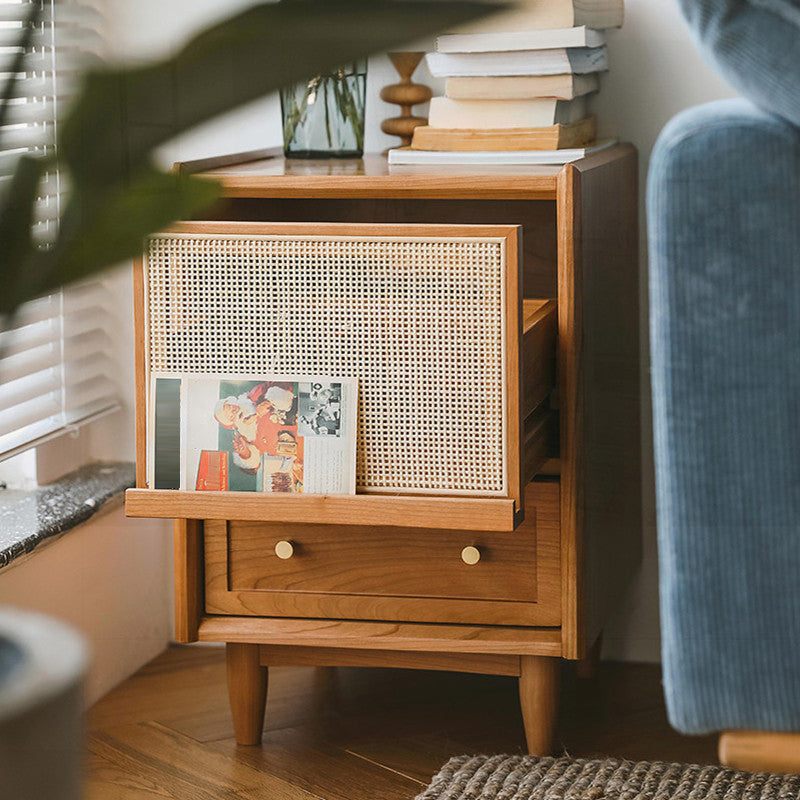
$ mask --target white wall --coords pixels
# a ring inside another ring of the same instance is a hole
[[[735,94],[698,56],[674,0],[626,0],[626,22],[623,29],[609,33],[610,67],[595,105],[602,135],[613,135],[634,142],[640,153],[640,186],[643,335],[647,336],[646,244],[644,218],[645,179],[651,150],[659,132],[670,118],[684,108]],[[653,500],[648,358],[646,350],[643,354],[643,386],[645,433],[643,460],[646,474],[642,569],[618,617],[605,633],[604,657],[634,661],[657,661],[660,657],[655,517]]]
[[[614,135],[633,142],[639,149],[643,190],[649,154],[658,133],[668,119],[683,108],[733,93],[697,56],[673,0],[628,0],[625,28],[609,33],[611,72],[603,80],[602,91],[595,104],[601,135]],[[108,0],[110,31],[118,57],[143,57],[162,53],[214,18],[248,5],[248,0],[228,0],[224,5],[215,0],[136,0]],[[605,657],[652,661],[659,658],[657,576],[652,488],[650,482],[646,488],[643,568],[622,612],[606,633]],[[163,163],[221,153],[280,145],[279,105],[275,96],[257,102],[219,121],[215,121],[165,147],[160,157]],[[380,121],[397,110],[377,97],[381,87],[396,80],[395,72],[384,55],[369,60],[366,147],[372,153],[392,145],[395,140],[379,132]],[[98,437],[99,449],[128,451],[132,445],[132,424],[129,417],[123,427],[109,421],[105,437]],[[130,325],[131,296],[127,274],[113,277],[120,301],[120,316]],[[120,350],[127,390],[132,392],[130,331],[124,333]],[[430,78],[423,64],[414,77],[440,91],[442,84]],[[651,447],[645,446],[645,464],[649,471],[652,460]],[[430,49],[432,42],[417,42],[407,49]],[[643,239],[642,275],[646,274]],[[119,431],[127,431],[121,441]],[[650,417],[647,402],[645,418]]]
[[[50,614],[72,625],[85,634],[90,644],[91,657],[86,700],[91,704],[133,672],[161,652],[169,641],[171,626],[171,560],[171,524],[167,521],[134,520],[125,518],[121,506],[101,513],[54,541],[41,545],[30,555],[17,560],[0,572],[0,605],[9,605]]]

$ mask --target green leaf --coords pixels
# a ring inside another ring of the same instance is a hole
[[[88,195],[77,191],[71,198],[63,216],[58,240],[52,250],[36,253],[24,290],[24,295],[17,302],[34,298],[65,284],[84,279],[113,265],[141,254],[145,237],[178,219],[189,218],[218,198],[221,190],[219,183],[190,176],[163,173],[149,167],[139,172],[129,186],[115,186],[110,193]]]
[[[26,278],[33,249],[31,239],[31,226],[40,180],[51,161],[26,155],[21,157],[17,163],[15,172],[3,196],[0,206],[0,297],[0,315],[11,314],[21,301],[22,285]]]
[[[68,166],[72,188],[54,248],[36,252],[30,244],[30,222],[41,165],[36,173],[28,159],[17,173],[0,220],[0,278],[3,282],[0,314],[12,312],[20,303],[139,254],[145,236],[181,218],[190,217],[218,197],[218,186],[190,177],[160,173],[150,166],[153,149],[186,130],[270,92],[378,51],[383,51],[499,9],[494,3],[462,0],[284,0],[278,3],[263,3],[202,32],[173,57],[144,66],[90,71],[67,119],[60,125],[58,148],[61,169]]]
[[[152,149],[186,130],[256,98],[339,65],[442,30],[499,9],[495,4],[464,0],[424,2],[401,0],[286,0],[258,5],[202,32],[173,57],[147,66],[90,72],[86,78],[84,90],[61,129],[60,148],[77,182],[99,186],[118,179],[120,174],[146,162]]]

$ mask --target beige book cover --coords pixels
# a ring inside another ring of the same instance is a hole
[[[437,51],[448,53],[495,52],[580,47],[599,47],[606,43],[604,32],[591,29],[583,26],[560,29],[532,30],[525,29],[512,31],[468,34],[451,34],[438,37],[436,44]]]
[[[430,102],[428,125],[437,128],[469,129],[532,128],[571,123],[583,119],[587,114],[587,103],[584,97],[573,100],[560,100],[552,98],[542,98],[527,100],[458,100],[445,97],[434,97]]]
[[[580,147],[593,142],[596,137],[596,119],[592,116],[575,123],[524,129],[489,129],[485,130],[445,129],[422,126],[415,128],[411,147],[418,150],[474,151],[502,151],[551,150]]]
[[[501,52],[457,53],[432,52],[426,55],[427,65],[432,75],[436,77],[538,75],[571,73],[582,74],[605,71],[608,67],[606,46],[592,48],[583,47]]]
[[[571,99],[599,90],[599,79],[596,73],[581,75],[565,73],[559,75],[476,77],[451,77],[446,80],[445,89],[445,96],[453,99],[514,100],[541,98]]]

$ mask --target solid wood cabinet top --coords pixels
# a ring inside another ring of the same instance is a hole
[[[526,166],[522,165],[414,167],[406,166],[389,166],[384,156],[370,153],[359,159],[286,159],[278,149],[176,163],[175,168],[183,172],[201,173],[222,181],[225,197],[324,198],[502,199],[555,199],[561,166]],[[573,164],[579,166],[602,159],[603,164],[621,157],[630,149],[623,145],[616,145]]]

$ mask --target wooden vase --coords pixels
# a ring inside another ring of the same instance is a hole
[[[430,87],[412,82],[411,77],[425,52],[395,52],[387,54],[401,79],[399,83],[386,86],[380,92],[381,99],[400,106],[401,115],[384,120],[381,125],[381,129],[384,133],[401,137],[401,146],[410,146],[414,128],[428,123],[426,118],[412,115],[412,106],[429,101],[433,93]]]

